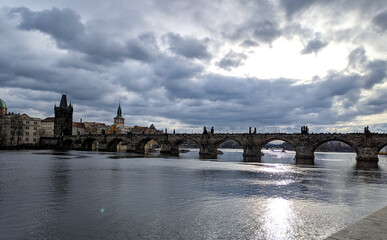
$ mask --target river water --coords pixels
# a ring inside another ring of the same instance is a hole
[[[145,156],[122,153],[108,153],[73,151],[57,152],[51,150],[39,151],[0,151],[0,239],[322,239],[369,214],[387,205],[387,157],[380,156],[379,167],[375,169],[356,169],[355,153],[316,153],[315,166],[294,165],[294,153],[266,152],[260,163],[244,163],[241,150],[224,150],[217,160],[200,160],[196,149],[176,157],[161,158],[155,153]]]

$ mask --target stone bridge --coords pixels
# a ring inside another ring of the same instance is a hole
[[[225,134],[221,133],[215,134],[153,134],[134,134],[116,135],[112,134],[102,135],[87,135],[69,136],[58,139],[60,148],[65,149],[112,151],[116,151],[118,144],[125,145],[128,152],[145,152],[145,146],[149,141],[154,140],[159,144],[161,153],[170,154],[179,154],[179,146],[188,140],[191,140],[197,144],[200,149],[200,156],[206,158],[216,158],[219,145],[228,140],[233,140],[239,143],[243,149],[243,155],[246,159],[259,160],[262,154],[261,149],[268,143],[275,140],[281,140],[290,144],[295,150],[296,163],[314,163],[314,152],[321,144],[331,141],[338,141],[346,143],[356,151],[358,162],[377,163],[379,151],[387,144],[387,134],[369,133],[351,133],[343,134],[339,133],[327,134],[320,133],[310,134],[297,133],[291,134],[282,133],[268,134]]]

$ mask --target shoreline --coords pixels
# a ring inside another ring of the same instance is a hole
[[[385,207],[365,217],[353,224],[329,236],[326,240],[333,240],[368,239],[379,239],[377,240],[387,239],[387,205]]]

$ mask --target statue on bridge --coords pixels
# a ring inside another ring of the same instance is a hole
[[[207,134],[207,130],[205,126],[203,128],[203,134]]]
[[[214,127],[212,127],[211,130],[211,134],[214,134]]]
[[[308,134],[309,132],[308,126],[305,125],[301,127],[301,134]]]
[[[366,126],[364,129],[364,134],[368,135],[368,134],[372,133],[369,131],[369,126]]]

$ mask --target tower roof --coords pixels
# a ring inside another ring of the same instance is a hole
[[[123,118],[122,115],[122,111],[119,103],[119,106],[117,110],[117,116],[114,118]]]
[[[5,103],[1,98],[0,101],[0,108],[7,108]]]
[[[60,105],[60,107],[67,107],[68,106],[67,103],[67,95],[63,94],[62,95]]]

